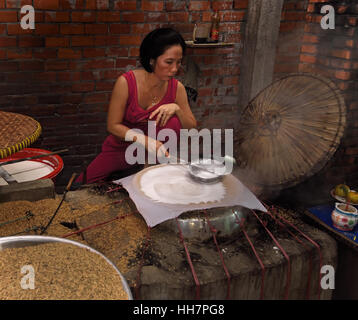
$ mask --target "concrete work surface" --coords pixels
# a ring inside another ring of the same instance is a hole
[[[257,212],[258,216],[265,222],[265,227],[277,238],[278,244],[273,241],[266,230],[253,214],[248,217],[245,230],[256,251],[254,252],[243,232],[234,238],[218,238],[219,252],[213,239],[203,242],[195,242],[184,239],[185,248],[182,240],[176,233],[161,224],[149,230],[125,190],[109,191],[115,189],[116,185],[100,186],[68,192],[65,201],[52,225],[44,235],[61,237],[70,233],[68,239],[83,242],[103,253],[115,264],[127,280],[132,290],[133,296],[140,299],[283,299],[331,299],[333,290],[320,288],[320,266],[329,265],[337,267],[337,248],[336,241],[326,233],[304,222],[299,215],[292,211],[284,213],[289,216],[291,222],[308,237],[317,244],[318,248],[291,227],[287,228],[280,227],[269,215]],[[52,215],[61,197],[45,201],[53,208],[46,214],[43,199],[41,203],[42,207],[31,209],[35,216],[29,220],[18,221],[17,229],[6,231],[10,224],[2,227],[2,236],[24,230],[34,225],[45,224]],[[26,203],[19,203],[19,210],[15,211],[20,218],[26,210]],[[189,265],[187,252],[190,256],[194,272]],[[262,266],[255,256],[255,252],[262,262]],[[280,250],[280,246],[284,249],[284,253]],[[42,213],[36,218],[38,212]],[[18,202],[14,201],[13,206]]]

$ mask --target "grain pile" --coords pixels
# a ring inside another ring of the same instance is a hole
[[[0,237],[16,235],[31,235],[40,234],[41,229],[39,228],[46,226],[52,216],[60,203],[61,199],[57,198],[58,199],[44,199],[36,202],[24,201],[15,201],[0,204]],[[68,226],[76,227],[76,219],[91,212],[91,211],[99,208],[101,204],[89,206],[85,204],[81,207],[75,209],[71,207],[71,204],[65,201],[62,205],[55,218],[44,235],[55,236],[60,237],[71,232]],[[83,242],[83,240],[80,235],[73,235],[67,239]],[[10,222],[18,219],[18,221]],[[26,213],[29,216],[26,218]]]
[[[125,205],[120,206],[120,208],[112,207],[105,211],[95,212],[95,211],[78,219],[78,226],[80,229],[100,223],[102,221],[108,221],[116,217],[123,217],[103,226],[83,232],[83,236],[85,240],[89,245],[102,253],[113,262],[114,262],[121,272],[124,273],[128,271],[132,263],[137,257],[138,248],[141,247],[146,238],[147,232],[148,229],[144,220],[139,213],[134,212]]]
[[[19,248],[13,248],[0,251],[0,290],[0,299],[37,300],[52,300],[56,299],[67,300],[71,299],[80,300],[84,299],[103,300],[127,300],[128,296],[123,287],[120,276],[116,271],[107,261],[97,254],[87,249],[78,247],[71,244],[59,243],[49,243]],[[34,289],[23,289],[21,285],[24,274],[21,274],[21,268],[26,265],[31,265],[34,269],[35,273],[34,282]]]

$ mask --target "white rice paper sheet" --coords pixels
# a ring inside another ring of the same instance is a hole
[[[174,165],[177,168],[175,174],[179,174],[183,176],[176,180],[179,184],[177,191],[180,193],[182,189],[183,195],[169,196],[167,201],[161,202],[150,197],[150,193],[141,190],[142,180],[150,184],[149,188],[156,189],[161,192],[166,188],[162,186],[167,185],[169,192],[173,192],[170,187],[174,187],[172,183],[166,174],[172,165],[158,165],[143,170],[133,175],[114,181],[113,182],[121,185],[125,188],[149,227],[153,227],[165,221],[176,218],[185,212],[195,210],[201,210],[219,207],[227,207],[239,205],[250,209],[268,212],[265,208],[252,192],[235,177],[231,174],[224,177],[221,183],[209,184],[201,184],[192,180],[182,165]],[[193,203],[184,204],[182,197],[187,197],[190,192],[184,190],[185,183],[188,183],[188,188],[193,190],[193,184],[197,184],[198,190],[202,190],[205,195],[199,204],[198,194],[193,194]],[[148,178],[153,178],[157,174],[159,179],[151,183]],[[206,199],[214,199],[216,197],[217,201],[209,201]],[[213,198],[210,198],[210,191],[212,191]],[[152,170],[157,170],[154,176]],[[179,203],[174,203],[177,198]],[[165,166],[164,170],[160,170]],[[217,185],[222,183],[222,186]]]

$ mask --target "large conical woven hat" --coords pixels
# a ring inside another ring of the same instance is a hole
[[[278,190],[296,185],[316,173],[324,167],[337,149],[343,136],[346,123],[346,109],[344,100],[339,90],[333,82],[321,76],[302,74],[293,74],[274,82],[255,97],[242,112],[235,145],[235,155],[240,166],[240,177],[244,180],[269,190]]]
[[[27,147],[33,143],[37,140],[41,133],[41,125],[35,120],[28,116],[23,115],[15,113],[5,112],[0,111],[0,159],[5,158]]]

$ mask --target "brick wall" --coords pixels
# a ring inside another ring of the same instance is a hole
[[[304,28],[299,59],[299,63],[294,62],[291,68],[299,71],[324,75],[336,83],[344,96],[347,108],[347,122],[345,134],[338,150],[325,169],[314,177],[292,190],[303,201],[310,201],[328,198],[329,191],[337,184],[345,182],[352,187],[357,188],[358,184],[358,93],[358,49],[358,14],[349,13],[349,9],[343,14],[338,11],[339,6],[344,1],[332,1],[310,0],[307,6],[306,22]],[[335,21],[337,27],[333,30],[323,30],[319,24],[323,16],[320,12],[321,7],[327,4],[333,5],[336,10]]]
[[[285,0],[283,5],[277,49],[276,57],[274,78],[277,79],[285,75],[292,73],[297,73],[300,60],[300,54],[302,42],[304,34],[305,20],[308,0]]]
[[[0,110],[22,113],[31,116],[39,121],[44,129],[41,138],[32,146],[49,150],[69,148],[68,154],[62,156],[66,168],[56,181],[58,186],[64,186],[72,173],[80,171],[83,163],[91,161],[99,152],[102,143],[106,135],[106,113],[113,85],[119,75],[137,66],[139,46],[145,34],[157,27],[164,26],[172,26],[182,33],[186,40],[191,40],[194,22],[210,23],[211,14],[215,10],[220,10],[222,30],[225,34],[226,40],[234,42],[234,46],[227,48],[205,49],[189,49],[188,53],[196,62],[200,70],[199,95],[197,102],[191,106],[198,119],[200,127],[223,128],[232,126],[234,121],[232,115],[237,105],[237,88],[239,73],[239,60],[243,26],[247,4],[247,0],[216,1],[200,1],[178,0],[157,1],[133,0],[126,1],[110,0],[0,0]],[[36,30],[23,30],[20,26],[20,8],[27,4],[34,5],[36,16]]]

